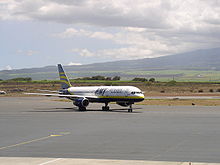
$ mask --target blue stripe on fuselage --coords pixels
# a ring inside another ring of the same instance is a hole
[[[131,99],[127,98],[95,98],[93,99],[89,99],[91,103],[92,102],[104,102],[102,103],[109,102],[117,102],[121,101],[130,102],[140,102],[144,100],[144,98],[137,99],[129,98]]]

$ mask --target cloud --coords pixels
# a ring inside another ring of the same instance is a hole
[[[177,53],[203,48],[219,47],[220,43],[220,0],[183,0],[135,0],[119,0],[115,1],[101,0],[65,0],[61,1],[57,0],[39,0],[35,1],[25,0],[2,0],[0,3],[0,19],[5,20],[32,20],[61,23],[73,26],[58,33],[52,35],[63,39],[75,37],[75,36],[91,38],[95,40],[108,40],[113,42],[119,48],[103,48],[99,50],[93,51],[86,48],[82,49],[74,48],[71,50],[83,57],[98,57],[102,58],[109,57],[120,59],[130,59],[150,57],[156,57],[170,54]],[[84,29],[73,28],[77,24],[88,28]],[[37,52],[27,52],[26,50],[25,55],[32,55]],[[110,31],[108,27],[115,29]]]
[[[71,62],[67,64],[70,66],[75,65],[83,65],[80,63]]]
[[[87,49],[74,49],[73,52],[78,54],[83,57],[98,57],[103,59],[107,58],[116,59],[114,60],[129,59],[137,59],[146,57],[150,58],[151,57],[156,57],[153,55],[151,56],[152,51],[145,49],[141,49],[134,47],[130,47],[128,48],[110,49],[106,49],[95,51],[93,52]]]
[[[133,27],[128,27],[124,29],[128,30],[126,31],[135,32],[145,32],[147,30],[145,28],[141,28]]]
[[[153,31],[143,28],[139,28],[127,27],[125,28],[121,28],[116,32],[89,31],[89,30],[69,28],[62,32],[53,35],[63,38],[68,38],[77,36],[81,36],[91,38],[111,41],[121,47],[112,49],[110,48],[101,49],[96,51],[91,51],[85,48],[81,49],[75,48],[70,51],[78,53],[81,57],[97,57],[101,58],[110,57],[118,59],[127,59],[150,58],[157,57],[191,50],[195,49],[206,48],[214,46],[218,46],[219,42],[219,38],[214,39],[214,37],[209,37],[197,34],[183,35],[183,34],[177,32],[173,33],[165,31],[157,30],[159,31]],[[193,35],[193,39],[191,36]]]
[[[53,0],[40,0],[36,1],[24,0],[19,1],[13,0],[4,0],[0,2],[0,19],[28,19],[46,21],[50,21],[68,24],[82,23],[84,24],[104,26],[121,27],[130,27],[166,29],[176,29],[178,30],[187,28],[196,31],[206,26],[211,29],[211,26],[219,25],[220,15],[220,2],[215,0],[206,1],[202,0],[184,0],[186,1],[178,0],[173,1],[171,0],[135,0],[137,1],[129,0],[120,0],[116,1],[100,0],[86,0],[80,1],[72,0],[74,1],[67,0],[63,1]]]
[[[78,53],[80,56],[85,57],[92,57],[97,56],[88,50],[86,49],[72,49],[71,52]]]
[[[71,38],[75,36],[84,36],[92,38],[101,39],[112,39],[113,37],[113,35],[109,33],[105,32],[94,32],[82,29],[78,30],[74,28],[67,28],[64,32],[53,34],[52,36],[63,38]]]
[[[5,70],[12,70],[12,67],[9,65],[8,64],[5,68]]]
[[[23,54],[21,55],[31,56],[39,52],[32,50],[22,50],[20,49],[15,52],[18,54]]]

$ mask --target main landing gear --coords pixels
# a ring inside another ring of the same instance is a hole
[[[106,104],[105,102],[105,106],[102,106],[102,110],[105,111],[109,111],[110,109],[107,102]]]
[[[129,107],[128,112],[132,112],[133,111],[132,107],[132,103]]]
[[[102,106],[102,111],[110,111],[110,109],[107,102],[106,104],[105,102],[105,106]],[[128,112],[133,112],[132,104],[130,104],[128,110]]]
[[[78,109],[80,111],[86,111],[86,107],[82,106],[79,106]]]

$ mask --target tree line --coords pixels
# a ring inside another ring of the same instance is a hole
[[[7,81],[32,81],[32,78],[30,77],[17,77],[19,78],[15,78],[6,80]],[[0,81],[3,81],[1,78]]]
[[[150,79],[135,77],[137,78],[132,79],[132,81],[138,81],[145,82],[149,81],[150,82],[155,82],[156,81],[155,78],[150,78]]]
[[[74,79],[75,80],[99,80],[114,81],[118,81],[122,78],[120,76],[108,77],[98,75],[96,76],[89,77],[85,77]],[[151,78],[147,79],[148,78],[135,77],[137,78],[133,78],[132,81],[148,82],[154,82],[156,81],[155,78]],[[30,81],[28,82],[32,81],[32,78],[31,77],[20,77],[16,78],[6,80],[8,81]],[[0,81],[3,81],[1,78]]]
[[[77,80],[101,80],[114,81],[118,81],[122,78],[120,76],[108,77],[97,75],[99,76],[85,77],[75,79]]]

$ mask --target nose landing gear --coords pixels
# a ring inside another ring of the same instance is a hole
[[[133,112],[132,105],[132,103],[129,107],[128,112]]]

